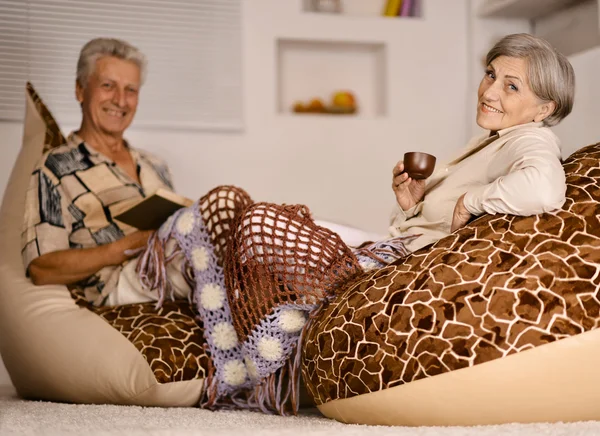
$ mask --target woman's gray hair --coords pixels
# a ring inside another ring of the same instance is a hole
[[[543,121],[545,126],[552,126],[557,124],[571,112],[574,103],[575,83],[575,76],[573,68],[566,57],[554,49],[546,40],[527,34],[514,34],[506,36],[496,43],[486,56],[486,65],[490,65],[493,60],[500,56],[526,59],[528,66],[528,78],[531,89],[538,98],[545,102],[553,101],[556,105],[555,111]]]
[[[138,49],[132,45],[122,40],[110,38],[96,38],[85,44],[80,53],[77,65],[77,81],[84,89],[87,85],[88,79],[95,69],[96,63],[101,57],[110,56],[120,59],[132,62],[138,66],[140,70],[141,83],[143,84],[145,79],[147,61],[145,55]]]

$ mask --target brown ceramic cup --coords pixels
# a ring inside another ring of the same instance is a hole
[[[430,154],[419,152],[409,152],[404,154],[404,158],[403,162],[404,166],[404,171],[408,173],[409,177],[416,179],[425,179],[432,175],[435,168],[436,161],[436,157]]]

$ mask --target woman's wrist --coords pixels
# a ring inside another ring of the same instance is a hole
[[[420,199],[422,200],[416,201],[411,206],[406,209],[403,209],[405,213],[406,211],[407,213],[412,211],[424,200]]]

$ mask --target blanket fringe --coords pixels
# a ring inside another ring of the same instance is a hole
[[[374,242],[365,242],[358,247],[353,249],[353,254],[359,258],[368,258],[373,260],[379,264],[378,267],[383,267],[399,259],[404,258],[410,254],[410,251],[405,246],[421,236],[421,234],[414,235],[394,237]]]
[[[173,256],[168,259],[165,258],[165,249],[166,241],[159,239],[159,232],[154,232],[148,241],[146,250],[141,254],[136,268],[136,272],[142,285],[146,288],[152,290],[156,289],[158,293],[158,298],[156,308],[160,308],[164,302],[169,285],[168,279],[166,271],[166,266],[168,262]]]
[[[203,384],[200,398],[201,398],[199,406],[210,410],[214,410],[218,406],[217,402],[218,396],[218,380],[215,376],[216,370],[211,356],[210,355],[210,346],[205,342],[204,347],[205,352],[209,355],[207,373]]]
[[[301,346],[304,335],[300,335],[298,341],[285,364],[280,368],[266,378],[250,392],[247,401],[248,407],[262,411],[264,413],[276,413],[283,416],[293,415],[297,415],[299,408],[299,401],[301,374],[300,368],[301,356]]]
[[[243,389],[231,395],[220,397],[218,393],[218,378],[216,377],[214,365],[210,362],[201,398],[200,407],[212,410],[221,409],[242,409],[260,411],[267,414],[272,414],[276,413],[283,416],[297,415],[300,406],[301,360],[301,346],[304,336],[305,329],[303,329],[292,351],[285,364],[275,372],[261,380],[260,384],[252,388]]]

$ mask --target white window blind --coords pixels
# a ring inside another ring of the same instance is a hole
[[[75,99],[74,92],[77,59],[81,48],[89,40],[96,37],[110,37],[124,39],[139,48],[148,57],[148,67],[145,85],[141,89],[138,110],[133,125],[140,127],[207,129],[214,130],[242,130],[241,23],[241,0],[0,0],[0,120],[22,120],[24,113],[24,91],[26,82],[30,80],[61,125],[78,125],[81,118],[80,108]]]

